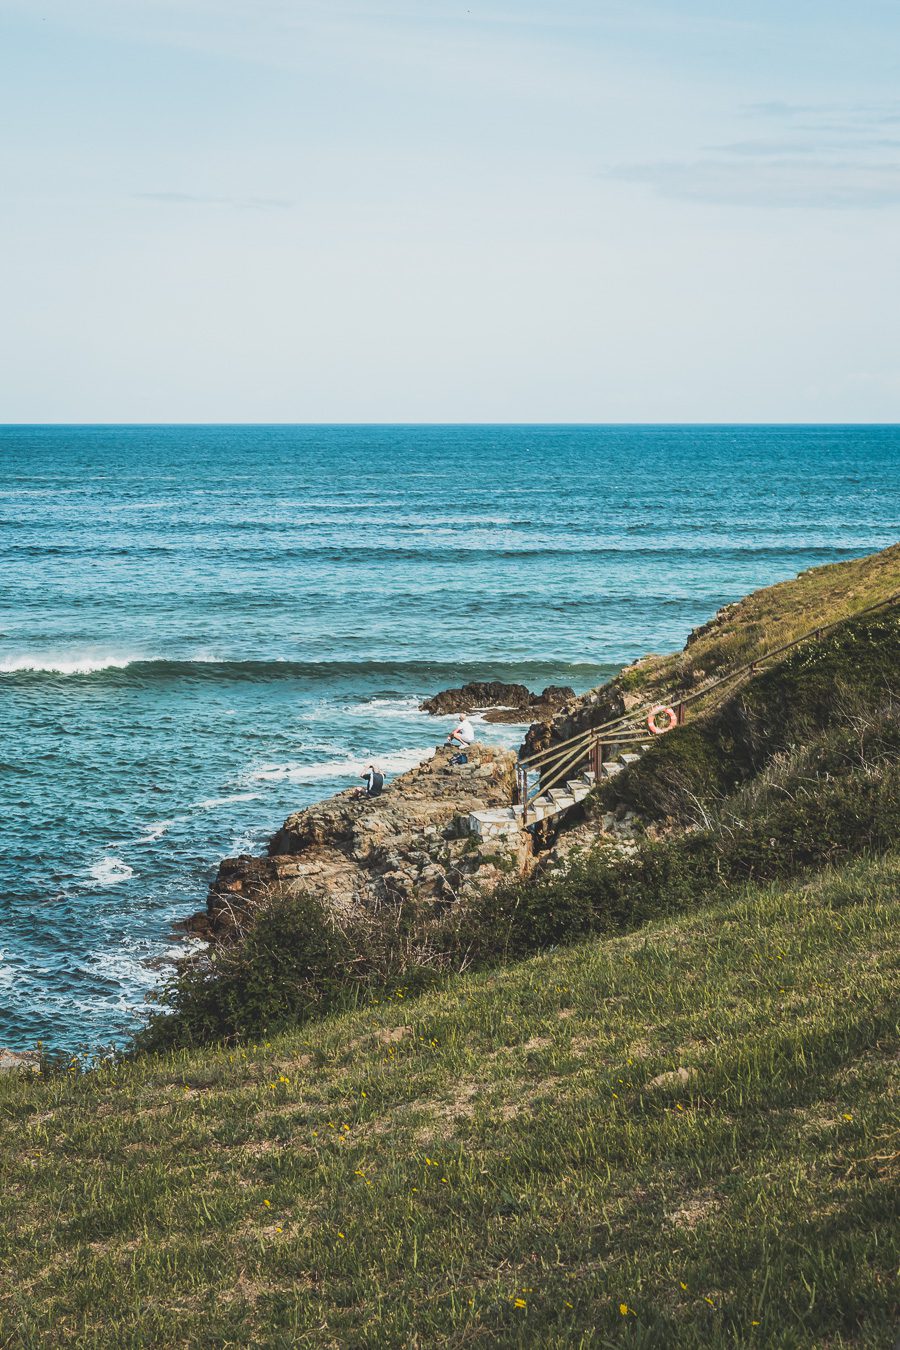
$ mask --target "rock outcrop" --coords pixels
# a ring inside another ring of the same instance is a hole
[[[0,1073],[7,1072],[20,1072],[39,1073],[41,1069],[41,1054],[36,1051],[19,1052],[4,1048],[0,1048]]]
[[[485,712],[485,721],[514,723],[552,716],[568,702],[575,699],[574,689],[567,686],[548,686],[540,694],[532,693],[524,684],[491,681],[468,683],[460,688],[445,690],[420,704],[420,710],[435,715],[456,715],[476,711]]]
[[[466,765],[450,764],[454,751],[441,746],[423,764],[393,780],[378,799],[359,799],[351,789],[292,814],[270,841],[267,857],[244,855],[223,860],[209,892],[206,909],[181,925],[198,936],[219,940],[240,931],[252,910],[274,892],[295,889],[320,896],[338,916],[361,906],[372,910],[412,898],[440,906],[471,896],[509,874],[528,871],[533,839],[525,831],[511,838],[483,844],[464,830],[469,812],[509,804],[514,780],[514,752],[475,745],[470,749]]]

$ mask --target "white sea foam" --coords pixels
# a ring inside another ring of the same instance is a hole
[[[428,751],[419,746],[381,755],[377,754],[364,757],[348,755],[344,757],[311,764],[299,764],[295,762],[263,765],[248,772],[246,778],[252,781],[289,781],[295,783],[309,783],[337,779],[352,779],[360,775],[373,760],[385,774],[398,774],[415,767],[428,757]]]
[[[154,822],[148,825],[144,834],[137,839],[137,844],[149,844],[157,841],[164,836],[174,823],[171,819],[166,821]]]
[[[134,870],[121,859],[108,855],[101,859],[90,868],[90,875],[95,886],[106,887],[119,884],[131,878],[134,874]]]
[[[266,842],[272,832],[270,825],[265,827],[251,828],[233,838],[229,846],[229,855],[233,856],[245,853],[251,853]]]
[[[59,656],[25,654],[0,661],[0,674],[11,674],[24,672],[51,673],[66,675],[91,674],[108,669],[123,669],[139,658],[133,656],[107,655]]]
[[[426,716],[420,712],[418,699],[409,697],[405,698],[375,698],[348,706],[342,710],[349,716],[368,716],[380,719],[389,718],[409,718],[413,716]]]
[[[253,800],[258,799],[262,794],[258,792],[249,792],[245,793],[237,793],[217,798],[209,799],[197,803],[198,809],[211,809],[237,802]]]
[[[7,958],[7,954],[5,950],[0,950],[0,988],[8,988],[12,986],[16,977],[15,972],[11,966],[5,964]]]
[[[156,951],[146,943],[127,943],[91,950],[79,963],[80,969],[91,976],[107,982],[112,988],[107,996],[99,996],[108,1007],[130,1015],[139,1012],[149,991],[159,983],[159,975],[148,963]],[[94,1011],[98,995],[95,990],[81,1006],[86,1013]]]

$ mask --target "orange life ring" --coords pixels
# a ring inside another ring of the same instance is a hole
[[[656,705],[649,712],[647,716],[647,725],[651,733],[655,735],[663,734],[676,726],[678,721],[676,713],[671,707],[664,705]],[[657,725],[656,720],[658,716],[665,716],[668,724],[663,726]]]

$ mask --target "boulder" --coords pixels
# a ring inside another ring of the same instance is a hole
[[[541,716],[549,716],[575,697],[574,690],[564,686],[548,686],[539,694],[533,693],[523,684],[490,681],[468,683],[460,688],[445,690],[420,704],[420,710],[435,715],[457,715],[474,711],[487,711],[485,720],[492,722],[518,722]]]

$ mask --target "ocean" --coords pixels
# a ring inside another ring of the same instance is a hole
[[[673,650],[721,605],[807,568],[866,554],[900,536],[900,427],[355,426],[0,426],[0,1046],[93,1049],[125,1044],[180,946],[171,922],[199,907],[220,858],[260,848],[289,812],[350,784],[373,754],[391,776],[414,764],[445,736],[448,723],[417,712],[419,700],[447,686],[488,678],[589,688],[647,651]],[[519,743],[522,727],[481,727],[492,742]]]

